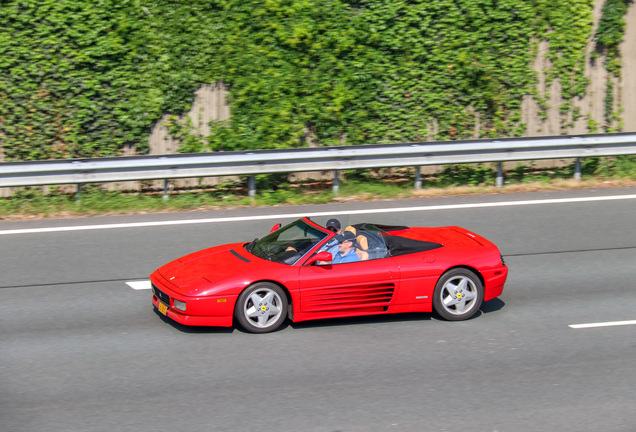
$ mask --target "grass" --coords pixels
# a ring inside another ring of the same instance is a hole
[[[586,160],[582,165],[583,177],[581,181],[573,181],[573,167],[541,169],[520,164],[506,172],[506,184],[502,188],[495,187],[495,167],[458,165],[445,167],[437,173],[423,178],[423,189],[414,189],[414,172],[409,169],[347,171],[340,185],[339,194],[334,197],[330,181],[314,181],[292,184],[286,182],[286,175],[257,176],[257,194],[253,199],[249,198],[244,184],[234,183],[196,191],[173,191],[166,200],[161,192],[127,193],[119,191],[105,191],[94,185],[84,186],[79,198],[59,187],[44,195],[40,188],[22,188],[10,197],[0,199],[0,219],[9,220],[55,218],[205,210],[226,208],[313,204],[323,204],[333,202],[370,201],[465,195],[513,193],[581,188],[636,186],[636,156]]]

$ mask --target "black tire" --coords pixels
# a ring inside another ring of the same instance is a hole
[[[267,333],[275,330],[286,320],[288,305],[287,296],[282,288],[275,284],[267,282],[260,282],[246,288],[239,296],[235,308],[235,318],[246,331],[253,333]]]
[[[441,276],[436,285],[434,293],[433,302],[434,310],[443,318],[450,321],[466,320],[473,316],[479,309],[483,301],[484,293],[483,285],[480,279],[474,272],[464,268],[457,268],[448,271]]]

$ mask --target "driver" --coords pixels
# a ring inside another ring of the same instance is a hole
[[[355,246],[356,237],[353,233],[349,231],[345,231],[345,232],[334,237],[338,242],[338,252],[333,257],[332,264],[347,263],[352,262],[356,262],[360,260],[356,253]]]

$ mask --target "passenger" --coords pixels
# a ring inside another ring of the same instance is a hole
[[[341,226],[340,222],[336,219],[331,219],[327,220],[326,228],[331,231],[338,235],[341,233]],[[339,250],[337,241],[336,243],[332,238],[325,246],[322,246],[326,249],[320,249],[331,253],[334,258]]]
[[[332,218],[327,221],[326,228],[333,232],[337,234],[341,234],[341,226],[340,222],[336,219]]]
[[[353,233],[349,231],[345,231],[345,232],[336,236],[335,238],[338,242],[338,252],[333,257],[332,264],[347,263],[352,262],[356,262],[360,260],[356,252],[355,245],[356,237]]]

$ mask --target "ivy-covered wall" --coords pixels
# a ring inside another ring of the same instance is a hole
[[[545,74],[547,80],[560,82],[561,113],[577,115],[571,101],[584,95],[589,82],[585,75],[586,48],[596,40],[612,74],[620,73],[620,54],[617,49],[624,28],[623,15],[629,0],[608,0],[604,31],[593,35],[593,0],[250,0],[192,0],[185,2],[158,0],[8,0],[0,1],[0,148],[5,160],[111,156],[131,147],[145,153],[151,127],[165,114],[181,114],[190,108],[196,88],[222,80],[230,89],[231,119],[212,124],[208,136],[192,135],[188,123],[171,122],[171,133],[182,138],[182,151],[225,150],[347,144],[522,135],[526,128],[521,116],[522,100],[530,94],[544,110],[548,108],[547,96],[537,89],[538,74],[531,68],[541,41],[546,41],[551,68]]]

